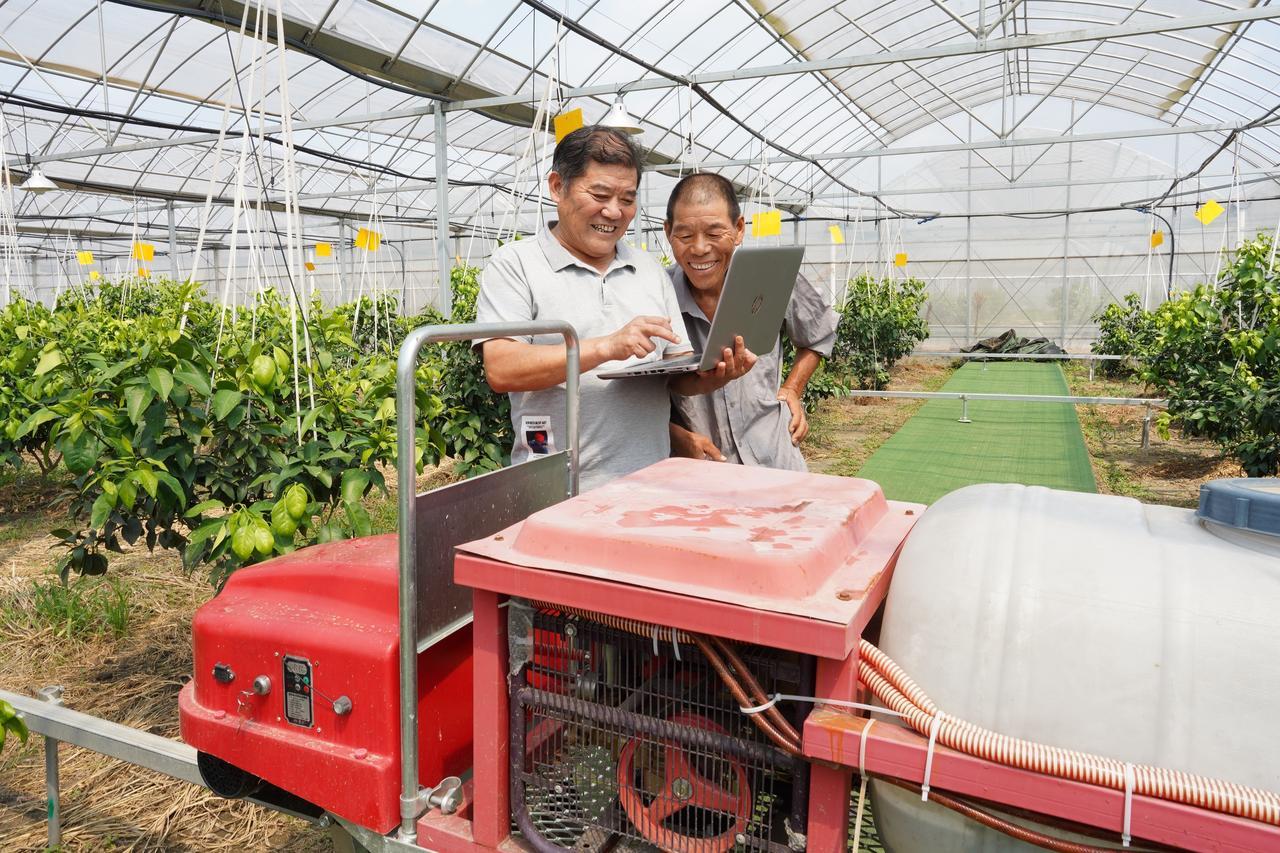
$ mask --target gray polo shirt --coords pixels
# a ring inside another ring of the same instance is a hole
[[[615,258],[603,274],[572,256],[546,228],[534,238],[506,243],[494,252],[483,271],[477,306],[478,323],[547,319],[571,322],[582,340],[611,334],[639,315],[669,317],[680,345],[654,338],[657,348],[650,358],[691,351],[678,304],[662,267],[649,255],[618,243]],[[581,375],[580,444],[580,485],[583,492],[670,456],[668,382],[666,376],[603,380],[596,374],[640,361],[636,358],[605,363]],[[510,393],[513,433],[512,464],[528,461],[536,454],[560,452],[567,438],[564,384],[546,390]],[[525,343],[562,344],[559,335],[520,336]]]
[[[790,470],[808,470],[799,449],[792,444],[789,433],[790,411],[786,403],[777,399],[781,378],[782,347],[780,336],[771,352],[761,355],[750,373],[713,392],[695,397],[670,396],[676,419],[691,430],[708,436],[729,461]],[[828,358],[834,346],[838,317],[829,299],[802,275],[797,279],[784,321],[784,329],[797,348],[809,348]],[[686,327],[695,347],[701,351],[706,345],[711,323],[695,301],[683,271],[676,265],[668,269]]]

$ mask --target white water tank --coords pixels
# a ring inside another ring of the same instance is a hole
[[[1006,484],[975,485],[952,492],[927,509],[904,545],[888,596],[879,644],[945,712],[1001,733],[1132,762],[1181,770],[1280,792],[1280,537],[1280,489],[1275,480],[1221,481],[1202,490],[1200,512],[1141,503],[1133,499]],[[892,851],[1020,851],[1025,846],[900,789],[879,782],[872,787],[877,826]]]

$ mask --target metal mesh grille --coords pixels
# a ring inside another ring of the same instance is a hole
[[[860,776],[855,774],[852,779],[852,786],[849,813],[847,849],[853,853],[885,853],[886,849],[878,831],[873,813],[873,803],[868,789],[867,802],[864,808],[860,838],[855,838],[855,823],[859,796]]]
[[[732,850],[787,850],[787,827],[800,828],[804,814],[805,767],[770,744],[741,712],[722,682],[693,646],[679,646],[679,658],[669,637],[654,641],[585,620],[539,611],[532,622],[532,657],[513,693],[513,810],[528,821],[520,829],[561,847],[580,850],[671,850],[686,853],[721,853]],[[767,692],[797,690],[811,661],[791,653],[744,646],[739,652]]]

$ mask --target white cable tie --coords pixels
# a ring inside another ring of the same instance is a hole
[[[677,630],[673,627],[670,628],[671,641],[674,652],[675,659],[679,662],[682,662],[680,647],[677,638]]]
[[[858,815],[854,819],[854,845],[851,849],[859,850],[863,845],[863,810],[867,805],[867,739],[872,731],[872,726],[877,724],[875,720],[868,720],[867,725],[863,726],[863,734],[858,744],[858,770],[861,780],[858,786]]]
[[[862,730],[859,747],[859,753],[858,766],[860,774],[866,777],[866,749],[870,731],[876,721],[870,718]],[[854,849],[857,849],[856,844]]]
[[[659,656],[659,639],[658,641],[659,626],[655,624],[652,627],[653,654],[655,657]]]
[[[928,802],[932,767],[937,737],[944,714],[940,709],[934,715],[930,730],[924,773],[921,789],[921,802]]]
[[[748,715],[753,715],[761,713],[768,710],[776,705],[780,700],[784,698],[784,694],[775,693],[767,703],[752,707],[740,707],[741,712]]]
[[[1133,790],[1135,786],[1135,765],[1127,762],[1124,767],[1124,779],[1125,783],[1124,796],[1124,805],[1122,831],[1122,847],[1129,848],[1131,841],[1131,823]]]
[[[905,714],[890,709],[863,703],[818,697],[796,695],[776,693],[770,701],[763,705],[752,707],[739,707],[740,712],[748,715],[760,713],[772,707],[779,701],[788,701],[805,702],[813,704],[824,704],[865,711],[869,713],[882,714],[899,717],[905,717]]]

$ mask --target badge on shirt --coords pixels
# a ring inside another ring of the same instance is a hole
[[[521,417],[521,433],[524,445],[531,453],[545,455],[555,452],[554,438],[551,428],[551,418],[547,416],[531,416],[527,415]]]

